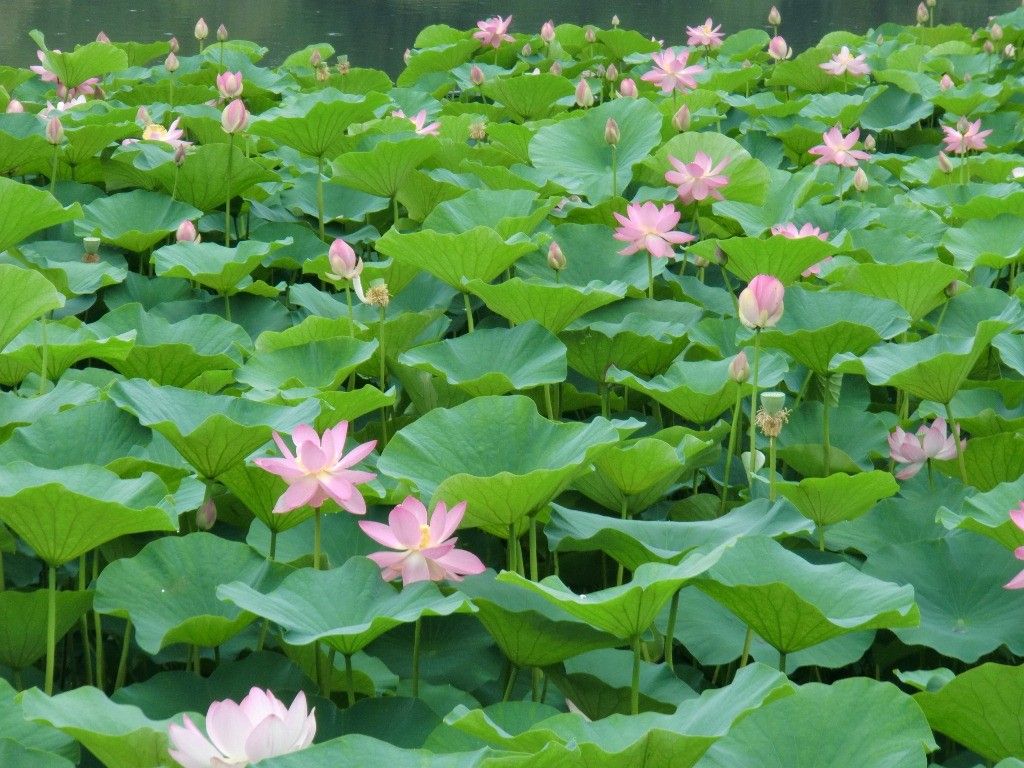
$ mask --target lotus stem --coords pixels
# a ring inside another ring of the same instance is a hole
[[[968,485],[967,473],[963,453],[963,448],[961,444],[960,431],[959,425],[955,420],[950,403],[946,402],[945,407],[948,424],[953,436],[961,479],[965,486]]]
[[[48,355],[47,318],[47,313],[43,313],[40,321],[41,327],[41,350],[40,379],[38,391],[38,395],[44,395],[48,379]]]
[[[3,592],[5,588],[5,577],[4,572],[3,553],[0,549],[0,592]]]
[[[268,556],[268,560],[274,561],[276,556],[276,551],[278,532],[275,530],[271,530],[270,535],[270,542]]]
[[[779,669],[782,674],[786,675],[787,656],[786,652],[780,651]]]
[[[230,298],[229,294],[225,293],[224,296],[225,320],[231,321],[232,319],[231,307],[230,302]]]
[[[624,494],[620,508],[620,519],[625,520],[629,519],[628,506],[628,500]],[[616,583],[617,587],[622,585],[624,578],[624,565],[619,561],[617,568]]]
[[[88,621],[88,610],[81,617],[79,623],[83,649],[84,662],[86,677],[86,684],[90,686],[94,686],[94,675],[90,635]],[[87,562],[87,554],[82,554],[79,559],[78,588],[81,591],[85,591],[87,586],[86,580]]]
[[[399,207],[396,195],[392,197],[392,203],[393,225],[396,230],[398,229],[399,211]]]
[[[512,664],[508,679],[508,680],[503,693],[502,702],[508,702],[511,697],[517,677],[518,669],[519,668]]]
[[[737,436],[742,402],[742,387],[737,387],[736,397],[735,402],[730,430],[727,453],[725,460],[725,470],[722,487],[721,495],[720,514],[724,514],[729,492],[732,462],[737,440]]]
[[[515,524],[511,523],[508,526],[507,549],[507,565],[508,571],[515,573],[518,570],[516,556],[514,546],[516,541],[515,530]]]
[[[468,331],[471,334],[474,330],[474,320],[470,298],[468,293],[463,293],[466,319]]]
[[[319,234],[321,241],[325,241],[324,200],[323,169],[324,163],[324,159],[321,154],[318,158],[317,181],[317,206],[318,214]]]
[[[966,152],[961,153],[960,175],[960,181],[961,185],[965,185],[969,181],[969,177],[967,165],[968,162]]]
[[[380,310],[378,334],[380,368],[379,373],[379,389],[383,394],[386,390],[386,385],[387,367],[385,349],[385,316],[386,308],[382,306]],[[381,432],[381,445],[386,445],[388,440],[387,427],[387,405],[382,405],[380,410]]]
[[[554,421],[556,420],[552,400],[551,388],[549,384],[545,384],[543,387],[545,404],[547,415],[549,420]]]
[[[535,516],[531,516],[529,526],[529,545],[530,567],[530,579],[535,582],[539,580],[538,553],[538,544],[537,521]]]
[[[819,551],[824,553],[825,549],[825,532],[824,525],[820,524],[816,524],[816,528]]]
[[[96,670],[95,679],[97,687],[101,690],[105,690],[105,659],[104,646],[102,632],[102,624],[101,615],[94,610],[93,616],[95,639],[95,660]],[[98,578],[99,572],[99,551],[94,549],[92,564],[92,581],[95,583]]]
[[[612,197],[614,197],[618,194],[617,187],[617,145],[611,145],[611,153],[612,159],[611,164],[612,186]]]
[[[633,660],[631,686],[631,715],[639,715],[639,688],[640,678],[641,644],[639,634],[633,636],[632,640]]]
[[[744,667],[748,664],[750,650],[752,642],[753,632],[752,627],[748,625],[746,631],[739,667]]]
[[[648,277],[649,281],[648,288],[648,298],[653,299],[654,297],[654,287],[653,264],[653,258],[648,251],[647,256]]]
[[[542,673],[540,668],[534,667],[531,671],[531,700],[538,703],[543,700],[542,685]]]
[[[168,80],[168,92],[169,90],[168,102],[169,108],[173,109],[174,105],[174,74],[170,73]]]
[[[47,653],[46,657],[44,690],[47,696],[52,696],[53,692],[55,660],[56,630],[56,567],[51,564],[48,568],[48,590],[47,595],[48,599],[47,628]]]
[[[319,508],[316,508],[314,518],[314,532],[313,555],[313,566],[314,570],[320,570],[321,566],[321,513]]]
[[[674,636],[678,612],[680,594],[680,590],[677,590],[671,599],[668,623],[664,640],[664,658],[669,670],[674,673]]]
[[[346,282],[345,289],[346,299],[348,310],[348,318],[350,323],[349,328],[349,336],[354,338],[354,333],[355,323],[353,307],[352,293],[350,284]]]
[[[354,679],[351,654],[344,654],[345,663],[346,687],[348,706],[351,707],[355,705],[356,701]]]
[[[774,437],[769,437],[769,501],[773,503],[776,499],[776,442]]]
[[[230,247],[230,235],[231,225],[230,212],[231,190],[231,182],[233,158],[234,133],[229,133],[229,149],[227,167],[227,186],[225,208],[224,247]]]
[[[327,657],[325,661],[325,668],[322,683],[322,693],[323,697],[329,700],[331,699],[334,668],[334,661],[337,650],[332,647],[328,651]]]
[[[420,661],[421,647],[421,618],[417,618],[414,624],[414,632],[412,662],[412,674],[411,689],[413,698],[419,698]]]
[[[49,190],[51,195],[55,195],[55,184],[58,170],[59,158],[59,150],[58,145],[55,144],[53,148],[53,155]]]
[[[754,356],[751,380],[752,388],[750,406],[749,443],[750,450],[748,482],[751,498],[753,494],[754,470],[756,463],[756,441],[755,416],[757,409],[757,401],[759,378],[760,356],[761,352],[760,345],[760,329],[755,329],[754,346]]]

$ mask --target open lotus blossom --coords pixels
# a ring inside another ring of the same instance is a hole
[[[842,46],[840,51],[832,57],[830,61],[819,65],[820,68],[831,74],[838,76],[848,73],[854,76],[859,76],[869,74],[871,70],[865,59],[865,54],[854,56],[847,46]]]
[[[387,525],[371,521],[360,521],[359,525],[366,534],[379,543],[398,552],[375,552],[367,556],[382,568],[382,578],[388,581],[401,577],[404,585],[420,581],[461,580],[463,576],[482,573],[485,567],[478,557],[470,552],[455,548],[458,539],[452,536],[463,519],[467,504],[463,501],[448,510],[444,503],[438,502],[428,519],[427,508],[415,497],[409,496],[391,511]]]
[[[216,76],[216,86],[222,98],[227,99],[236,99],[242,95],[244,85],[243,80],[243,74],[240,72],[233,73],[228,70]]]
[[[162,124],[150,123],[144,127],[142,135],[142,140],[149,141],[159,141],[168,144],[174,148],[191,146],[191,142],[185,141],[182,138],[185,132],[179,126],[179,122],[180,118],[176,118],[166,129]],[[125,145],[139,142],[135,139],[126,139],[121,143]]]
[[[991,129],[981,131],[981,119],[972,122],[962,121],[966,124],[955,127],[951,126],[941,126],[944,133],[945,151],[958,154],[965,154],[971,150],[981,151],[986,148],[985,138],[992,133]]]
[[[416,134],[421,135],[439,135],[440,122],[436,122],[426,123],[427,115],[425,108],[411,117],[406,116],[402,110],[396,110],[392,111],[391,116],[397,118],[404,118],[412,122]]]
[[[784,308],[784,286],[775,276],[760,274],[755,276],[741,292],[738,298],[738,308],[740,323],[749,328],[759,329],[776,325],[782,316]]]
[[[843,136],[840,125],[838,124],[822,135],[824,144],[815,146],[808,150],[810,154],[819,156],[814,165],[821,165],[832,163],[840,166],[854,168],[858,166],[858,161],[870,159],[870,155],[862,150],[856,150],[852,148],[860,136],[859,128],[855,128],[847,136]]]
[[[821,230],[810,223],[806,223],[798,229],[794,223],[789,222],[773,226],[770,231],[772,235],[785,237],[789,239],[796,239],[806,237],[815,237],[823,241],[827,240],[829,233]],[[803,277],[815,276],[819,275],[822,266],[833,259],[829,256],[806,269],[801,273]]]
[[[273,438],[284,458],[265,457],[254,460],[256,465],[283,478],[289,487],[278,500],[273,510],[274,514],[282,514],[307,504],[318,509],[328,498],[332,499],[342,508],[354,514],[361,515],[366,511],[365,501],[356,486],[375,479],[376,473],[350,469],[370,453],[376,445],[375,440],[357,446],[347,454],[343,453],[349,423],[343,420],[333,428],[325,430],[321,438],[310,425],[299,425],[291,434],[296,447],[294,456],[277,431],[273,432]]]
[[[731,158],[726,158],[715,165],[711,157],[699,150],[691,163],[684,163],[670,155],[668,159],[675,170],[666,172],[664,177],[669,183],[677,186],[677,192],[681,201],[685,203],[699,202],[710,197],[716,200],[724,199],[717,190],[727,185],[729,178],[721,173],[731,162]]]
[[[709,48],[713,48],[721,46],[723,41],[723,35],[721,32],[721,25],[713,26],[713,20],[709,16],[703,25],[695,27],[686,27],[686,31],[688,35],[687,41],[687,45],[696,46],[704,46]]]
[[[1009,516],[1018,528],[1024,531],[1024,500],[1017,507],[1009,512]],[[1006,589],[1024,589],[1024,571],[1021,571],[1018,575],[1004,586]],[[1024,561],[1024,546],[1020,546],[1015,549],[1014,554],[1017,559]]]
[[[661,89],[662,93],[668,94],[676,90],[683,92],[689,89],[696,89],[697,83],[693,76],[703,72],[704,68],[698,64],[687,66],[690,52],[686,50],[676,55],[671,49],[652,53],[652,59],[656,68],[642,75],[641,79],[654,84]]]
[[[695,237],[689,233],[674,231],[680,220],[680,213],[671,205],[666,205],[660,208],[654,203],[649,201],[642,204],[631,204],[627,206],[627,217],[617,213],[613,214],[621,226],[617,228],[614,235],[615,239],[630,244],[618,253],[622,255],[631,255],[645,249],[651,256],[661,258],[671,258],[674,254],[672,244],[683,244],[694,241]]]
[[[888,438],[891,459],[903,466],[894,474],[899,480],[909,479],[916,475],[929,459],[937,459],[946,460],[955,458],[957,453],[955,438],[948,434],[945,420],[940,417],[935,419],[930,427],[922,424],[914,435],[898,427]],[[966,441],[961,441],[961,447],[966,446]]]
[[[86,100],[85,96],[78,95],[73,99],[66,101],[58,101],[55,105],[48,101],[46,103],[46,107],[40,111],[38,115],[40,119],[47,120],[53,116],[57,116],[75,107],[85,104]]]
[[[477,22],[478,31],[473,33],[473,37],[480,41],[481,45],[499,48],[502,42],[514,42],[514,38],[507,33],[513,17],[510,15],[503,20],[499,15]]]
[[[207,712],[205,725],[208,736],[203,734],[186,714],[183,719],[184,727],[173,724],[169,725],[170,756],[185,768],[241,768],[270,757],[284,755],[304,749],[312,743],[316,731],[315,708],[309,711],[304,692],[297,694],[290,707],[286,707],[269,691],[253,687],[240,704],[230,700],[213,701]]]

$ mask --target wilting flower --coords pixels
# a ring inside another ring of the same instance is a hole
[[[811,148],[808,152],[813,155],[819,155],[814,165],[821,165],[832,163],[840,166],[853,168],[858,166],[858,160],[865,160],[870,159],[870,155],[864,151],[852,149],[860,134],[859,128],[855,128],[851,133],[844,137],[842,134],[840,125],[836,124],[833,128],[822,135],[824,143]]]
[[[400,551],[394,552],[375,552],[367,556],[382,568],[382,578],[389,581],[401,576],[404,586],[419,581],[461,580],[463,576],[482,573],[485,567],[478,557],[470,552],[454,548],[458,538],[451,537],[463,519],[467,504],[463,501],[448,510],[444,502],[438,502],[429,518],[426,507],[416,497],[410,496],[391,511],[387,525],[371,521],[360,521],[359,525],[363,532],[382,545]]]
[[[980,151],[986,148],[985,138],[992,133],[992,129],[981,131],[981,120],[979,119],[970,124],[966,121],[956,127],[948,126],[941,126],[945,136],[942,140],[945,144],[945,151],[960,154],[965,154],[972,149]]]
[[[659,209],[655,203],[649,201],[642,204],[631,204],[627,206],[627,217],[617,213],[613,214],[621,226],[616,229],[614,239],[630,244],[618,253],[622,255],[631,255],[645,249],[651,256],[661,258],[671,258],[674,254],[671,244],[683,244],[696,240],[692,234],[673,230],[680,220],[680,213],[671,205],[666,205]]]
[[[738,383],[743,383],[749,378],[750,370],[748,359],[744,351],[740,351],[733,359],[730,363],[728,371],[730,379]]]
[[[513,42],[514,38],[507,33],[513,17],[511,15],[504,19],[498,16],[493,17],[477,22],[478,31],[473,33],[473,37],[480,41],[481,45],[498,48],[503,41],[508,42]]]
[[[233,73],[228,70],[216,76],[216,86],[222,98],[227,99],[237,99],[242,95],[243,89],[243,74],[240,72]]]
[[[291,435],[296,447],[294,456],[277,431],[273,432],[273,438],[284,458],[265,457],[254,460],[256,465],[283,478],[288,485],[287,490],[278,500],[272,512],[284,513],[305,505],[318,508],[329,498],[351,513],[361,515],[366,511],[365,501],[355,485],[375,479],[376,473],[349,469],[367,456],[377,444],[375,440],[357,446],[346,455],[343,451],[349,423],[343,420],[335,428],[325,430],[322,439],[310,425],[297,426]]]
[[[250,115],[243,102],[239,99],[235,99],[226,106],[222,113],[221,123],[224,131],[229,134],[234,134],[245,130],[248,124]]]
[[[225,768],[229,766],[243,767],[266,758],[288,754],[304,749],[311,744],[316,731],[315,708],[309,711],[303,691],[298,693],[288,708],[270,692],[253,687],[245,698],[238,704],[230,700],[215,701],[208,708],[205,724],[208,738],[195,725],[187,715],[183,717],[184,727],[173,724],[169,726],[170,756],[185,768]]]
[[[176,231],[176,242],[180,243],[184,242],[197,243],[201,242],[201,237],[192,221],[188,220],[183,220],[179,225]]]
[[[713,26],[713,20],[709,16],[703,25],[696,27],[685,27],[688,35],[687,45],[696,46],[704,46],[709,48],[713,48],[721,46],[723,40],[723,36],[721,32],[721,25]]]
[[[842,46],[840,52],[834,55],[829,62],[818,65],[825,71],[837,76],[847,73],[856,76],[870,74],[870,66],[865,62],[866,54],[854,56],[847,46]]]
[[[1024,530],[1024,500],[1017,507],[1009,512],[1009,516],[1019,529]],[[1006,589],[1020,589],[1024,588],[1024,571],[1021,571],[1018,575],[1004,586]],[[1015,557],[1019,560],[1024,560],[1024,546],[1016,548],[1014,552]]]
[[[360,274],[363,269],[363,263],[358,257],[350,245],[341,238],[336,238],[330,246],[328,256],[332,271],[326,275],[329,279],[340,280],[351,280]]]
[[[422,109],[415,115],[411,117],[406,116],[402,110],[396,110],[392,111],[391,116],[397,118],[404,118],[413,123],[415,133],[419,135],[431,135],[435,136],[439,134],[440,123],[436,122],[426,123],[427,117],[426,109]]]
[[[618,89],[620,96],[628,98],[637,98],[638,92],[637,86],[635,82],[632,78],[624,78],[619,84]]]
[[[758,329],[775,326],[782,317],[784,306],[784,286],[775,276],[759,274],[742,290],[738,298],[739,319],[744,326]]]
[[[540,37],[546,43],[551,43],[555,37],[555,28],[552,20],[548,20],[541,26]]]
[[[770,40],[767,50],[770,57],[778,62],[792,57],[793,52],[783,37],[777,35]]]
[[[955,438],[947,433],[946,421],[940,417],[935,419],[930,427],[921,424],[916,434],[911,434],[898,427],[888,438],[891,459],[904,466],[895,473],[898,479],[907,480],[915,476],[929,459],[941,459],[946,460],[955,458],[957,452]],[[961,447],[965,446],[967,442],[962,440]]]
[[[806,237],[814,237],[826,242],[829,233],[821,231],[818,227],[806,222],[799,230],[793,222],[788,222],[773,226],[770,231],[772,235],[785,237],[789,239],[796,239]],[[815,276],[820,274],[821,266],[833,258],[829,256],[801,272],[803,277]]]
[[[666,172],[665,178],[670,184],[677,185],[677,192],[681,201],[685,203],[699,202],[710,197],[716,200],[724,199],[717,189],[727,185],[729,178],[720,172],[731,162],[731,158],[725,158],[715,166],[711,157],[699,150],[691,163],[684,163],[670,155],[668,159],[675,170]]]
[[[661,89],[662,93],[668,94],[676,90],[683,91],[696,88],[697,84],[693,76],[704,71],[703,67],[699,65],[687,66],[690,52],[685,50],[679,54],[674,54],[671,49],[652,53],[652,59],[655,64],[656,68],[644,74],[641,79],[654,84]]]

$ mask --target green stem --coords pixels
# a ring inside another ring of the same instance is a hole
[[[313,566],[314,570],[320,570],[321,562],[321,513],[319,508],[315,510],[314,521]]]
[[[773,503],[776,499],[776,442],[774,437],[769,437],[769,501]]]
[[[114,689],[115,692],[125,685],[129,656],[132,625],[130,619],[127,619],[123,636],[122,648],[115,680]]]
[[[46,657],[44,690],[47,696],[51,696],[53,692],[55,660],[56,630],[56,568],[52,565],[48,566],[48,604],[47,623],[47,653]]]
[[[94,674],[88,618],[88,610],[80,617],[80,632],[82,640],[84,663],[86,675],[86,683],[89,687],[94,685]],[[78,583],[78,590],[83,592],[87,589],[86,574],[88,558],[86,554],[81,554],[79,560]]]
[[[168,87],[169,92],[168,103],[171,110],[174,106],[174,76],[172,72],[168,79],[169,89]]]
[[[331,696],[336,649],[332,647],[328,651],[327,657],[325,663],[325,668],[322,676],[321,685],[321,692],[323,697],[330,700]]]
[[[724,475],[721,495],[720,514],[724,514],[730,485],[731,469],[736,444],[742,401],[742,387],[737,386],[737,390],[730,431],[727,453],[725,460],[725,471]]]
[[[381,306],[380,311],[378,332],[379,354],[379,388],[382,393],[386,391],[387,363],[385,349],[385,315],[386,309]],[[388,440],[387,425],[387,406],[382,406],[380,410],[381,432],[381,446],[386,445]]]
[[[620,520],[629,520],[628,499],[624,494],[620,506]],[[624,566],[620,561],[617,568],[616,583],[617,586],[621,586],[624,580]]]
[[[38,394],[43,395],[45,391],[48,380],[48,356],[49,352],[47,330],[47,314],[44,313],[40,320],[41,326],[41,348],[40,378]]]
[[[412,658],[412,679],[411,686],[413,698],[418,698],[419,694],[420,663],[421,641],[421,618],[417,618],[414,625],[413,653]]]
[[[810,382],[815,372],[808,370],[794,403],[794,410],[798,409],[802,401],[805,396],[810,384]]]
[[[755,419],[757,407],[758,384],[760,361],[760,329],[755,329],[754,357],[751,380],[752,385],[749,428],[749,451],[750,449],[748,479],[749,489],[752,497],[753,490],[756,449],[756,438]]]
[[[346,299],[348,310],[348,316],[350,325],[349,328],[349,336],[354,338],[354,329],[355,325],[353,305],[352,294],[350,283],[346,283],[345,287]]]
[[[529,526],[529,545],[530,567],[530,580],[535,582],[539,580],[538,553],[538,544],[537,521],[535,516],[531,516]]]
[[[612,196],[614,197],[618,194],[617,189],[617,147],[613,145],[611,146],[612,156],[611,166],[612,180]]]
[[[349,707],[354,706],[356,702],[354,679],[351,654],[344,654],[345,664],[346,683],[347,699]]]
[[[392,196],[392,203],[393,225],[397,231],[398,228],[399,212],[399,205],[397,200],[397,196]]]
[[[51,195],[55,195],[55,185],[58,168],[59,158],[59,150],[58,145],[54,145],[53,150],[53,156],[51,169],[50,186],[49,190]]]
[[[740,662],[740,667],[745,667],[748,661],[750,649],[752,641],[753,632],[752,628],[748,625],[746,631]]]
[[[276,554],[277,539],[278,533],[276,530],[271,530],[270,535],[270,543],[268,557],[269,561],[274,561]]]
[[[321,241],[325,241],[324,202],[324,195],[323,172],[324,159],[321,154],[318,158],[317,183],[317,206],[318,214],[319,234]]]
[[[508,528],[507,545],[507,567],[509,572],[517,572],[517,563],[515,553],[515,547],[516,541],[514,524],[509,524]]]
[[[231,190],[232,163],[233,157],[234,133],[229,133],[229,149],[226,176],[228,184],[226,193],[225,212],[224,247],[230,247],[230,239],[231,223],[230,212]]]
[[[470,298],[468,293],[463,293],[466,319],[468,331],[471,334],[474,330],[474,320]]]
[[[635,715],[639,715],[639,699],[640,665],[641,658],[640,645],[640,635],[635,635],[632,639],[633,660],[631,686],[631,714]]]
[[[518,667],[512,665],[508,680],[503,693],[502,701],[507,702],[510,700],[518,672]]]
[[[966,184],[969,178],[967,171],[967,157],[966,153],[961,153],[960,177],[960,181],[961,185]]]
[[[831,473],[830,417],[831,391],[828,373],[821,375],[819,379],[821,383],[823,391],[822,403],[823,407],[822,418],[823,462],[824,474],[827,478]]]
[[[648,296],[650,299],[654,299],[654,288],[653,265],[653,258],[649,252],[647,254],[647,262],[649,283],[648,288]]]
[[[531,671],[531,698],[533,702],[542,702],[542,697],[541,689],[542,687],[542,674],[540,668],[534,667]]]
[[[786,672],[787,654],[780,651],[779,669],[785,676]]]
[[[548,419],[552,421],[556,420],[554,412],[551,390],[550,384],[545,384],[543,387],[546,411]]]
[[[230,297],[226,292],[224,295],[225,319],[231,322],[232,317],[230,301]]]
[[[817,531],[817,536],[819,551],[824,553],[825,549],[825,533],[824,526],[820,524],[816,525]]]
[[[95,640],[95,659],[96,671],[95,678],[97,687],[101,690],[105,690],[105,657],[103,640],[101,615],[97,612],[93,610],[93,616]],[[92,570],[92,580],[94,584],[97,581],[99,572],[99,551],[95,549],[93,553]]]
[[[677,620],[680,592],[677,590],[673,595],[670,605],[669,615],[664,644],[664,658],[669,670],[674,673],[674,634]]]
[[[953,436],[961,479],[965,486],[968,485],[967,474],[960,437],[960,431],[959,426],[955,420],[950,404],[946,402],[945,407],[948,424]]]

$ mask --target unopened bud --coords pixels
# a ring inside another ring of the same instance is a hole
[[[555,37],[555,28],[552,20],[549,20],[543,24],[541,28],[540,35],[541,39],[546,43],[551,43]]]
[[[740,351],[733,359],[730,363],[728,373],[731,380],[738,383],[742,383],[748,380],[750,373],[750,369],[747,356],[744,351]]]
[[[582,108],[590,108],[594,103],[595,98],[588,81],[584,78],[579,81],[575,91],[575,101],[576,105]]]
[[[618,89],[620,96],[628,98],[637,98],[638,94],[638,90],[635,81],[631,78],[625,78],[620,83]]]
[[[614,147],[619,143],[621,137],[619,127],[614,118],[608,118],[605,128],[604,137],[606,143]]]
[[[985,54],[992,54],[994,51],[994,47],[993,43],[991,39],[986,39],[983,44],[982,48]]]
[[[617,14],[612,16],[611,22],[612,28],[616,28],[620,26],[620,20]]]
[[[322,56],[319,49],[314,49],[310,56],[310,64],[311,68],[318,68],[322,62]]]
[[[728,261],[728,256],[722,248],[716,244],[715,249],[715,255],[716,261],[719,266],[725,266]]]
[[[19,101],[15,99],[11,99],[8,103],[6,109],[6,113],[11,114],[24,113],[25,110],[23,104]]]
[[[918,24],[923,24],[928,22],[930,14],[926,5],[922,2],[917,6],[916,17]]]
[[[990,29],[990,38],[994,41],[998,41],[1002,39],[1003,35],[1003,30],[1001,26],[997,23],[993,23]]]
[[[585,41],[590,44],[596,42],[596,29],[592,25],[588,25],[585,29]]]
[[[604,73],[605,79],[611,82],[614,82],[618,80],[619,73],[617,68],[613,62],[607,68]]]
[[[175,147],[174,158],[174,163],[179,167],[183,164],[186,154],[186,149],[184,145],[180,143]]]
[[[412,57],[412,52],[408,47],[403,54],[403,61],[407,67]]]
[[[48,122],[45,129],[46,140],[50,143],[55,146],[59,145],[62,141],[64,137],[64,128],[59,118],[53,117]]]
[[[180,50],[179,42],[176,37],[172,37],[168,40],[169,48],[170,52],[177,54]]]
[[[105,32],[101,30],[97,35],[96,42],[107,44],[111,43],[110,39]]]
[[[531,45],[527,41],[521,50],[521,55],[524,57],[529,57],[533,54],[533,50]]]
[[[936,0],[926,0],[926,5],[930,8],[934,8],[936,5]]]
[[[470,73],[470,80],[473,85],[478,86],[482,85],[486,79],[483,71],[479,66],[474,64],[471,68]]]
[[[217,518],[217,511],[216,506],[212,499],[206,499],[196,513],[196,525],[199,530],[208,531],[214,526]]]
[[[960,287],[960,283],[957,281],[953,281],[948,284],[944,290],[946,296],[950,298],[955,297],[959,293]]]
[[[877,145],[876,140],[873,134],[867,134],[863,142],[864,149],[869,152],[875,152]]]
[[[940,151],[938,158],[938,165],[941,171],[947,174],[953,171],[953,167],[949,157],[945,153]]]
[[[567,265],[566,259],[559,245],[556,241],[552,241],[549,246],[548,250],[547,259],[548,264],[553,270],[560,271],[564,270]]]
[[[225,42],[228,38],[228,31],[225,25],[223,23],[218,26],[216,33],[217,40],[221,42]]]
[[[774,27],[779,26],[782,22],[781,15],[777,7],[773,5],[770,10],[767,19],[768,24]]]
[[[950,89],[954,87],[954,82],[948,73],[944,73],[939,82],[940,90],[945,91]]]
[[[554,75],[562,75],[562,67],[559,61],[554,61],[549,68],[549,72]]]
[[[869,187],[869,181],[867,176],[863,169],[859,167],[858,168],[853,177],[853,186],[857,191],[862,193],[867,191]]]
[[[674,114],[671,121],[673,126],[677,131],[682,132],[689,130],[691,123],[691,116],[688,107],[684,104]]]
[[[1008,59],[1014,59],[1016,56],[1016,51],[1015,47],[1012,43],[1008,43],[1005,47],[1003,51],[1003,56]]]
[[[188,220],[183,220],[179,225],[176,232],[176,241],[179,243],[187,242],[194,243],[201,243],[201,237],[192,221]]]
[[[164,64],[164,68],[168,73],[172,73],[178,70],[179,66],[179,61],[176,55],[171,51],[166,58]]]
[[[205,18],[200,17],[195,26],[194,33],[195,38],[200,41],[205,40],[208,36],[209,32],[207,24],[204,19]]]

